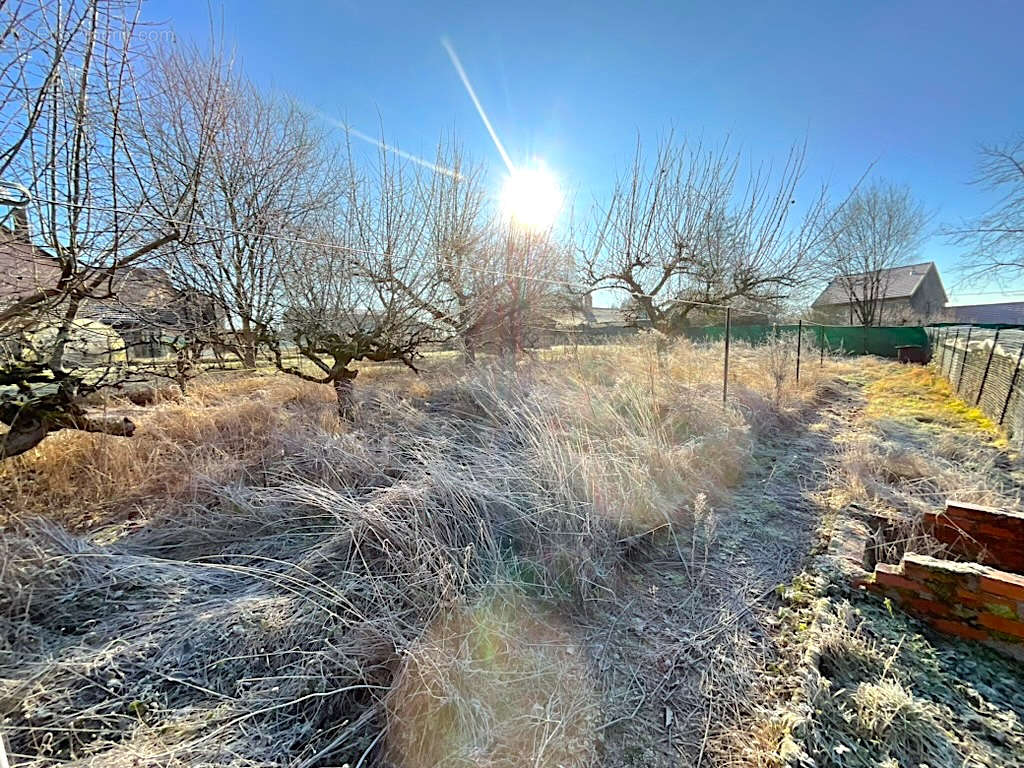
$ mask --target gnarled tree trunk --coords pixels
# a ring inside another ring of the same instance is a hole
[[[131,437],[136,426],[128,418],[104,417],[89,417],[77,403],[47,401],[44,407],[33,407],[6,402],[0,409],[0,421],[8,426],[8,431],[0,437],[0,461],[25,453],[40,443],[49,433],[65,429],[72,429],[118,436]]]
[[[341,370],[337,377],[332,381],[337,401],[338,417],[345,421],[352,421],[354,414],[354,404],[353,397],[354,381],[359,371],[352,371],[346,368]]]

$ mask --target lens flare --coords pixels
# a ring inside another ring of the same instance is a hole
[[[487,766],[491,768],[533,768],[540,766],[587,768],[597,763],[596,725],[599,712],[586,666],[567,632],[520,597],[498,594],[438,616],[406,653],[405,660],[386,702],[388,722],[385,751],[389,764],[409,768],[435,768],[439,766]]]
[[[555,222],[562,206],[562,192],[558,180],[553,173],[541,164],[536,164],[531,167],[514,168],[505,179],[501,192],[500,201],[501,209],[506,217],[525,229],[534,232],[541,232],[550,228]]]

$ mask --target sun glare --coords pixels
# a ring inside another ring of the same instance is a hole
[[[557,179],[553,173],[542,165],[515,168],[505,179],[501,193],[501,209],[506,217],[528,230],[538,232],[546,230],[554,224],[562,205],[562,192]]]

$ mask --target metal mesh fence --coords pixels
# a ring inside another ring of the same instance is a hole
[[[932,351],[932,365],[944,376],[961,399],[968,404],[977,406],[983,413],[994,421],[1005,426],[1018,445],[1024,437],[1024,379],[1021,373],[1021,360],[1024,355],[1024,328],[997,328],[967,325],[928,328]]]

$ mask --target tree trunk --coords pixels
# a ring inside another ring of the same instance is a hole
[[[256,369],[256,355],[255,344],[246,338],[240,347],[240,356],[243,367],[247,369]]]
[[[44,409],[22,406],[16,410],[8,409],[0,413],[0,421],[9,425],[8,432],[0,436],[0,461],[22,454],[39,444],[49,433],[65,429],[70,429],[128,437],[134,433],[135,425],[128,418],[102,417],[96,418],[90,417],[75,403],[69,402],[60,407],[48,403]]]
[[[22,454],[39,444],[48,434],[47,426],[41,418],[31,416],[27,417],[22,416],[14,420],[8,432],[0,437],[0,461]]]
[[[238,334],[238,351],[243,367],[249,369],[254,369],[256,366],[256,347],[255,336],[248,318],[243,317],[240,330]]]
[[[338,414],[340,419],[344,421],[352,421],[354,414],[354,406],[353,395],[354,381],[359,371],[351,371],[347,369],[343,369],[339,377],[333,380],[333,386],[336,394]]]
[[[70,300],[66,309],[51,351],[49,363],[49,368],[53,371],[63,371],[63,359],[67,344],[70,339],[72,327],[76,319],[82,301],[76,297]]]

